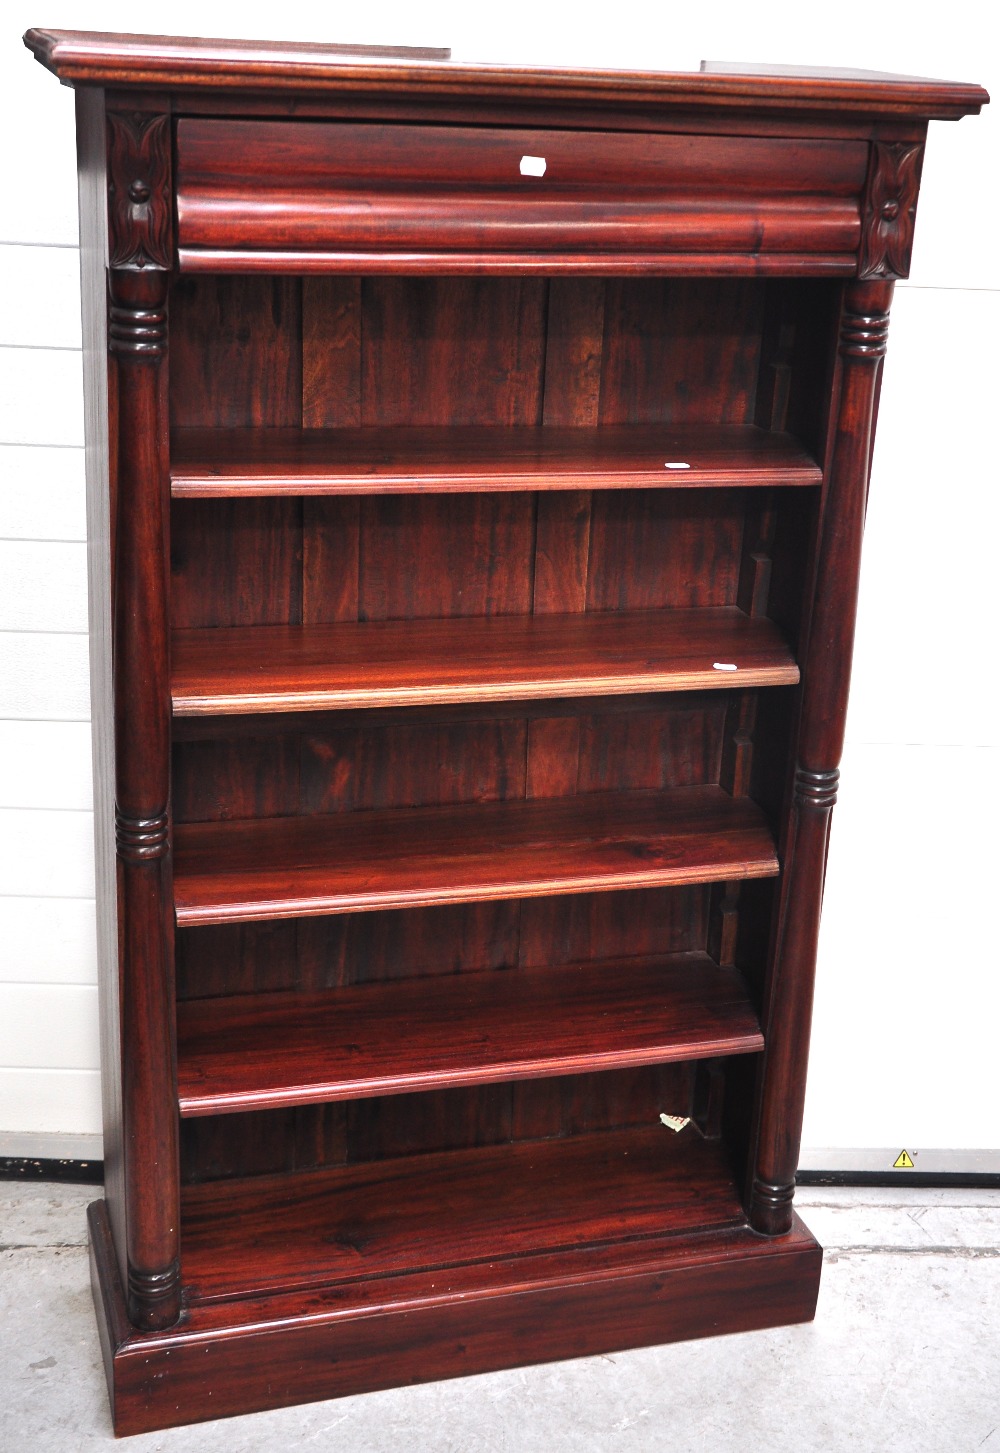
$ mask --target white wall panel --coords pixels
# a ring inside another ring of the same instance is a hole
[[[62,899],[0,896],[0,982],[64,984],[97,984],[96,914],[94,901],[86,898]]]
[[[0,445],[0,539],[70,540],[83,542],[86,538],[86,493],[83,449]]]
[[[91,898],[95,895],[94,866],[93,817],[91,812],[0,809],[0,895],[19,897],[66,897]]]
[[[83,635],[20,634],[0,631],[0,719],[90,720],[88,638]]]
[[[0,443],[58,446],[81,446],[83,441],[82,354],[74,351],[33,348],[0,347]]]
[[[97,1010],[97,990],[95,986],[11,984],[0,983],[0,1064],[10,1068],[46,1069],[54,1068],[94,1070],[101,1068]]]
[[[66,1133],[84,1135],[100,1135],[102,1121],[100,1072],[96,1070],[50,1069],[33,1070],[0,1068],[0,1132],[20,1132],[24,1134]]]
[[[1000,224],[1000,198],[994,185],[984,185],[984,178],[994,176],[1000,147],[1000,115],[996,77],[996,40],[990,51],[973,56],[973,71],[962,79],[979,80],[991,90],[994,100],[979,117],[956,125],[931,125],[925,154],[910,280],[913,286],[976,289],[997,289],[997,253],[995,242]],[[975,317],[975,299],[970,299],[957,307]],[[989,13],[986,6],[978,6],[978,17],[984,21]],[[995,15],[989,18],[995,30]]]
[[[0,616],[6,629],[17,632],[87,633],[87,551],[84,543],[16,540],[0,542]]]
[[[82,345],[81,328],[79,256],[75,248],[58,249],[0,244],[0,344],[26,347],[80,349]]]
[[[0,722],[0,808],[92,809],[92,797],[90,725],[84,722]]]
[[[1000,745],[995,671],[996,558],[1000,531],[1000,461],[991,443],[997,384],[995,337],[1000,336],[1000,292],[961,296],[951,291],[912,289],[899,285],[894,299],[866,529],[849,729],[852,740]]]
[[[19,35],[39,18],[29,18],[30,6],[17,1],[4,7],[0,49],[0,124],[4,138],[4,186],[0,190],[0,241],[7,243],[37,243],[76,246],[78,239],[75,152],[74,93],[57,85],[19,45]],[[65,23],[77,24],[76,11]]]
[[[996,1026],[1000,1019],[1000,976],[992,924],[996,899],[995,825],[1000,815],[1000,749],[856,744],[845,752],[840,800],[834,814],[817,987],[816,1010],[803,1144],[830,1147],[1000,1147],[1000,1105],[995,1092]]]

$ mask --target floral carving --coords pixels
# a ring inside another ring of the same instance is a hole
[[[862,279],[908,277],[923,151],[921,143],[876,143],[872,145],[870,162],[862,213],[862,231],[858,275]]]
[[[170,119],[168,114],[108,113],[109,213],[109,263],[112,268],[169,270],[171,266],[171,214]]]

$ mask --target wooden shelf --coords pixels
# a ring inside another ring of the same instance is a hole
[[[752,427],[615,425],[598,428],[372,427],[346,429],[180,429],[173,434],[170,475],[173,496],[193,497],[469,491],[737,486],[807,486],[822,483],[822,470],[793,437]],[[687,464],[688,468],[668,469],[667,464]]]
[[[762,811],[747,798],[735,799],[718,787],[695,787],[666,792],[636,792],[342,814],[177,825],[174,837],[174,888],[177,923],[183,926],[527,896],[772,876],[779,872],[775,846]]]
[[[551,969],[501,971],[375,983],[310,994],[274,993],[189,1001],[178,1008],[178,1087],[182,1117],[607,1069],[762,1051],[764,1040],[741,975],[696,952],[654,961],[627,960]]]
[[[494,1264],[582,1247],[606,1246],[684,1232],[744,1224],[745,1218],[724,1151],[689,1127],[677,1135],[660,1125],[649,1128],[436,1153],[304,1173],[208,1183],[187,1188],[182,1194],[182,1251],[185,1282],[191,1302],[351,1283],[356,1286],[376,1277],[403,1275],[418,1265],[423,1272],[487,1261]]]
[[[172,642],[172,694],[174,715],[188,716],[430,704],[795,684],[800,674],[788,644],[771,620],[750,618],[737,609],[686,610],[363,622],[338,625],[274,626],[174,631]]]

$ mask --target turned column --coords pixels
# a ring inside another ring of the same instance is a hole
[[[877,384],[886,345],[892,280],[852,282],[845,290],[838,345],[840,389],[820,534],[811,620],[802,668],[802,702],[789,824],[785,844],[780,899],[764,1014],[766,1044],[750,1211],[753,1228],[771,1236],[790,1230],[801,1131],[820,914],[831,813],[836,799],[843,742],[856,617],[859,570]]]
[[[109,208],[108,345],[116,376],[117,429],[111,440],[116,502],[114,540],[113,667],[115,742],[115,835],[118,869],[127,1296],[130,1319],[141,1329],[165,1328],[177,1320],[180,1310],[178,1125],[177,1111],[170,815],[170,722],[168,567],[169,472],[166,376],[168,271],[171,261],[169,191],[169,116],[128,112],[108,115]]]

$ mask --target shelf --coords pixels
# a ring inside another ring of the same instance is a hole
[[[805,486],[821,484],[822,470],[793,437],[750,427],[617,425],[599,428],[373,427],[353,429],[185,429],[174,432],[171,453],[171,488],[175,497],[193,497],[469,491],[745,486]],[[667,463],[690,466],[668,470]]]
[[[762,811],[747,798],[733,799],[719,787],[694,787],[665,792],[634,792],[325,815],[177,825],[174,835],[174,886],[177,923],[182,926],[515,897],[772,876],[779,872],[775,847]]]
[[[182,1117],[619,1068],[761,1051],[764,1041],[741,975],[735,969],[718,967],[707,955],[692,952],[655,961],[627,960],[551,969],[498,971],[375,983],[310,994],[274,993],[192,1001],[178,1007],[178,1084]]]
[[[691,1126],[678,1134],[656,1127],[429,1154],[311,1172],[200,1184],[182,1192],[182,1257],[189,1300],[200,1303],[219,1298],[364,1282],[371,1278],[403,1275],[419,1266],[422,1273],[485,1261],[493,1264],[584,1247],[595,1247],[744,1223],[744,1214],[724,1152],[719,1143],[705,1142]]]
[[[318,710],[722,688],[794,685],[800,674],[788,644],[771,620],[750,618],[737,609],[686,610],[363,622],[337,625],[271,626],[174,631],[172,641],[172,696],[175,716]],[[717,670],[716,662],[737,669]]]

